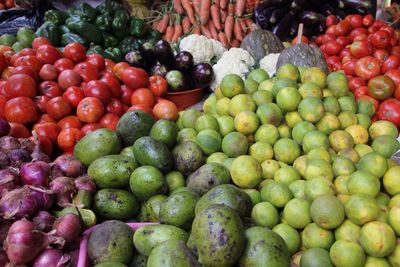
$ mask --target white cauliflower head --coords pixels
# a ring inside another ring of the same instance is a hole
[[[280,54],[279,53],[273,54],[275,53],[270,53],[272,54],[269,54],[262,59],[260,61],[260,68],[264,69],[269,75],[271,77],[275,74],[276,70],[276,65]]]
[[[191,53],[194,59],[194,64],[205,63],[210,63],[213,58],[219,58],[224,51],[226,50],[221,43],[215,40],[209,39],[202,35],[193,34],[183,38],[180,42],[179,47],[181,51],[186,51]]]

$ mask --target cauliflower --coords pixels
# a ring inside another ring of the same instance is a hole
[[[214,74],[214,78],[213,82],[210,87],[214,90],[218,87],[224,77],[228,74],[236,74],[240,76],[244,79],[246,74],[250,71],[253,66],[254,66],[255,62],[254,58],[249,54],[249,52],[241,48],[231,48],[230,50],[223,53],[219,61],[213,66]]]
[[[214,59],[219,59],[223,52],[227,51],[226,50],[223,45],[219,42],[215,40],[209,39],[202,35],[193,34],[183,38],[180,42],[179,47],[181,51],[186,51],[191,53],[194,59],[194,64],[205,63],[210,63]]]
[[[260,63],[260,68],[264,69],[269,75],[271,77],[275,74],[276,70],[276,65],[280,54],[279,53],[273,54],[275,53],[270,53],[272,54],[269,54],[262,59],[260,60],[259,65]]]

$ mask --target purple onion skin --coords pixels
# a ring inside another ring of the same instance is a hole
[[[38,204],[40,210],[45,209],[43,210],[47,210],[51,208],[54,202],[54,195],[47,192],[44,189],[40,188],[31,188],[30,187],[31,193],[35,198]]]
[[[13,190],[5,194],[0,200],[0,214],[6,219],[19,219],[30,216],[34,215],[39,210],[40,206],[36,198],[32,193],[32,191],[27,187],[25,186],[20,188]]]
[[[71,242],[76,241],[79,237],[83,229],[82,222],[81,218],[77,215],[73,213],[68,213],[64,215],[56,219],[55,223],[54,221],[53,229],[57,232],[54,234],[62,238],[67,242]]]
[[[63,176],[55,179],[49,184],[50,188],[57,197],[57,203],[60,207],[64,207],[69,205],[71,203],[73,195],[77,192],[76,191],[75,185],[73,179],[68,177]]]
[[[0,266],[9,266],[7,265],[9,262],[7,255],[5,251],[0,251]]]
[[[81,162],[70,155],[62,155],[55,159],[54,164],[54,166],[60,170],[63,175],[63,176],[72,177],[77,177],[85,172],[85,168]]]
[[[7,236],[9,229],[11,226],[13,222],[9,220],[0,219],[0,242],[2,245]],[[0,266],[2,266],[1,263]]]
[[[47,232],[51,231],[52,228],[55,220],[55,217],[48,212],[46,211],[39,211],[36,215],[32,220],[32,221],[35,225],[35,229],[36,229],[43,232]]]
[[[79,177],[74,181],[76,189],[79,191],[81,190],[90,192],[91,193],[95,193],[96,191],[96,185],[93,181],[90,176],[81,176],[83,177]]]
[[[78,265],[79,255],[79,249],[76,249],[72,251],[67,252],[70,257],[70,261],[67,266],[68,267],[76,267]]]
[[[0,151],[0,168],[3,168],[8,166],[9,165],[9,161],[8,157],[6,153],[2,151]]]
[[[0,119],[0,137],[2,137],[8,135],[11,129],[10,125],[6,120],[2,119]]]
[[[22,164],[22,163],[31,161],[31,157],[27,150],[21,149],[13,149],[8,152],[7,155],[10,161],[10,166],[19,168]]]
[[[33,140],[25,138],[21,138],[17,139],[19,140],[21,147],[21,148],[25,149],[30,153],[32,153],[34,151],[35,147],[35,142]]]
[[[0,148],[7,151],[7,150],[11,150],[20,148],[21,146],[21,145],[18,139],[10,136],[4,136],[0,138]]]
[[[8,192],[14,190],[19,184],[19,178],[17,174],[12,170],[9,168],[5,169],[0,170],[0,198]]]
[[[46,249],[39,254],[33,262],[33,267],[65,267],[70,260],[70,256],[67,254],[64,255],[62,251],[57,249]]]
[[[20,171],[20,175],[22,183],[26,185],[39,186],[47,186],[49,176],[50,172],[50,167],[48,163],[40,161],[35,162],[27,163],[26,163],[21,166]]]

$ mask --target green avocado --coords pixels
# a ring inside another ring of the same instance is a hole
[[[96,192],[94,198],[94,202],[93,209],[96,215],[105,219],[114,219],[123,220],[131,218],[138,212],[140,206],[138,202],[133,194],[127,191],[119,189],[103,189]]]
[[[174,160],[174,168],[183,174],[183,175],[188,176],[199,168],[204,164],[205,160],[202,150],[198,144],[192,141],[184,141],[175,147],[172,152]]]
[[[168,240],[153,249],[149,255],[147,263],[147,267],[199,267],[201,266],[198,262],[196,258],[190,251],[184,241],[180,240]]]
[[[154,121],[151,116],[147,113],[140,110],[135,110],[137,111],[128,112],[123,115],[120,119],[118,123],[116,132],[120,135],[123,142],[125,146],[130,146],[140,137],[149,135],[151,129],[154,123]]]
[[[152,138],[148,136],[144,136],[136,140],[133,146],[134,154],[136,159],[140,165],[149,165],[154,167],[165,173],[171,170],[172,166],[172,157],[171,153],[168,148],[165,144]]]

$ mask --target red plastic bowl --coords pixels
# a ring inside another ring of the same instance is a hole
[[[164,98],[175,103],[179,111],[183,110],[189,107],[194,105],[202,100],[204,91],[206,91],[202,88],[198,88],[192,90],[180,92],[169,92],[162,98]]]

